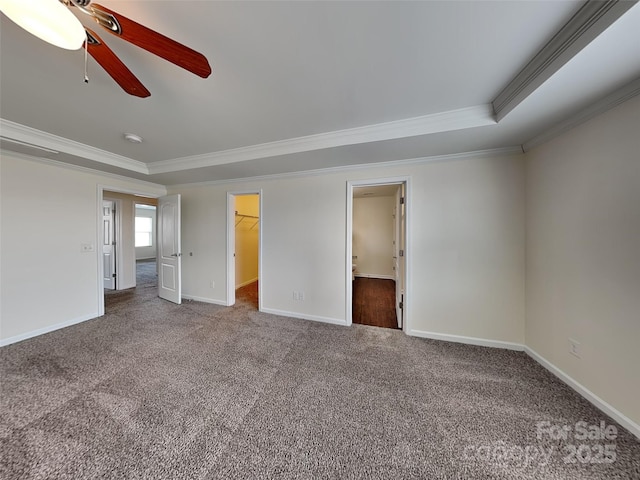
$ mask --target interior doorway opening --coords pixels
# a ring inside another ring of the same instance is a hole
[[[261,221],[261,192],[236,192],[228,194],[228,244],[227,287],[228,305],[234,305],[237,299],[259,310],[261,309],[261,286],[260,282],[261,266],[261,240],[262,236]]]
[[[101,291],[99,309],[101,316],[113,301],[106,302],[105,297],[134,292],[135,288],[144,286],[153,291],[157,290],[157,271],[155,257],[155,245],[158,237],[155,232],[157,199],[120,191],[99,187],[99,204],[100,210],[98,236],[99,274]],[[148,217],[146,224],[142,230],[138,217]],[[145,234],[147,238],[146,243],[140,240]],[[139,249],[139,244],[146,244],[145,248]]]
[[[149,288],[157,288],[158,279],[157,275],[158,271],[157,264],[157,225],[156,206],[149,203],[158,203],[154,200],[153,202],[138,203],[138,200],[134,205],[135,210],[134,225],[134,241],[136,268],[136,288],[142,287]]]
[[[408,258],[409,253],[407,229],[408,191],[408,178],[391,178],[374,181],[348,181],[347,202],[347,276],[346,282],[347,324],[355,323],[408,331],[407,297]]]

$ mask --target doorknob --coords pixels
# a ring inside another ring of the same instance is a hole
[[[174,253],[170,255],[173,257],[181,257],[181,253]]]

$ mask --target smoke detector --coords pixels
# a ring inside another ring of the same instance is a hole
[[[139,144],[143,142],[143,138],[141,136],[131,133],[125,133],[124,136],[125,139],[134,144]]]

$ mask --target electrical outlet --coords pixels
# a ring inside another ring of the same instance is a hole
[[[298,293],[297,291],[293,291],[293,300],[296,301],[298,300]]]
[[[210,283],[210,288],[213,289],[215,288],[215,282],[212,280]]]
[[[300,301],[304,301],[304,292],[298,292],[298,300]]]
[[[581,344],[576,340],[570,338],[568,339],[569,343],[569,353],[573,355],[578,358],[581,358]]]
[[[81,244],[81,250],[83,253],[92,252],[94,251],[94,245],[91,243],[85,243]]]

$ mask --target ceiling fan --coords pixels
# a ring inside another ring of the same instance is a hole
[[[89,16],[108,32],[121,38],[203,78],[207,78],[211,73],[211,68],[205,56],[186,46],[132,20],[108,8],[88,0],[59,0],[60,4],[53,0],[41,0],[35,4],[31,2],[4,0],[0,0],[0,8],[7,16],[32,33],[49,42],[65,48],[75,49],[80,47],[63,46],[33,30],[32,25],[38,21],[45,24],[43,29],[49,33],[57,27],[50,17],[48,9],[64,15],[70,14],[54,10],[64,6],[76,9]],[[95,32],[88,28],[71,24],[71,26],[84,29],[84,37],[81,45],[124,90],[131,95],[146,98],[151,94],[140,81]],[[71,22],[80,22],[71,14]],[[31,9],[26,12],[15,12],[24,8]]]

